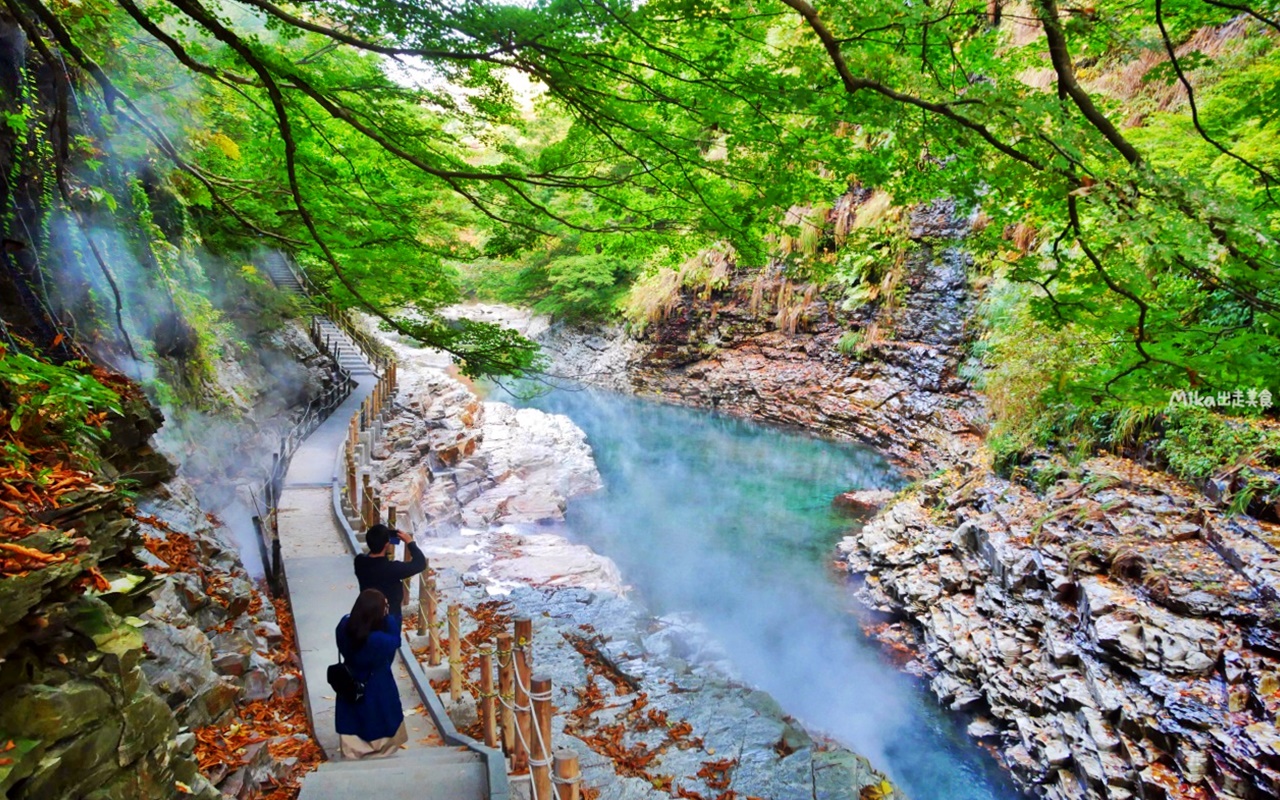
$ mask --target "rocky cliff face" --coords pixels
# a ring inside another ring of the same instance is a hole
[[[701,300],[687,293],[674,313],[646,331],[630,361],[630,389],[668,401],[709,408],[762,421],[795,426],[831,437],[857,440],[879,448],[911,473],[924,473],[965,459],[977,440],[984,418],[983,402],[957,374],[974,299],[968,283],[967,257],[953,239],[962,227],[943,206],[917,211],[912,229],[920,247],[907,263],[900,304],[888,315],[874,303],[847,313],[819,294],[811,298],[794,333],[778,328],[773,307],[752,302],[755,278],[736,277],[732,285]],[[838,344],[849,333],[865,338],[865,346],[846,354]],[[767,287],[765,293],[777,295],[784,288],[778,282]]]
[[[891,318],[870,307],[847,315],[816,296],[791,335],[778,329],[770,309],[752,304],[742,282],[702,299],[687,294],[667,320],[652,327],[627,355],[630,388],[635,392],[873,444],[917,476],[941,474],[893,498],[867,498],[866,514],[887,503],[875,519],[841,545],[841,559],[861,581],[858,597],[885,616],[867,628],[910,670],[927,678],[942,703],[974,716],[969,732],[989,745],[1030,793],[1048,798],[1256,798],[1280,796],[1280,603],[1280,527],[1227,513],[1199,491],[1121,458],[1096,458],[1074,468],[1045,458],[1010,481],[996,476],[981,455],[982,399],[957,375],[972,302],[957,225],[936,209],[917,212],[915,231],[923,246],[907,266],[907,293]],[[857,355],[844,355],[836,345],[847,331],[868,331],[874,321],[887,335]],[[557,348],[580,359],[600,348]]]
[[[166,450],[195,456],[179,469],[154,446],[163,419],[135,393],[121,417],[112,420],[97,471],[59,469],[78,487],[40,504],[32,492],[39,484],[15,479],[6,463],[6,483],[15,491],[32,487],[0,513],[5,540],[25,525],[37,523],[45,527],[14,544],[50,555],[47,563],[6,564],[0,582],[0,756],[0,788],[9,798],[106,798],[258,796],[295,781],[298,766],[319,757],[309,733],[287,606],[272,604],[246,567],[234,532],[198,497],[199,482],[232,495],[257,478],[253,461],[242,458],[239,471],[207,463],[215,454],[195,440],[170,434]],[[280,343],[244,369],[235,364],[236,388],[246,406],[261,415],[220,422],[221,453],[261,450],[259,438],[273,439],[269,422],[290,401],[268,364],[280,359],[316,360],[316,352],[290,329],[269,334]],[[319,374],[302,368],[298,385],[303,393]],[[128,478],[129,495],[114,483]]]
[[[1220,513],[1191,488],[1117,458],[1096,458],[1072,469],[1046,459],[1032,474],[1046,490],[996,477],[985,467],[951,471],[900,500],[840,546],[849,570],[865,580],[859,596],[898,621],[872,628],[884,642],[915,654],[909,666],[925,675],[943,703],[978,715],[969,731],[991,743],[1015,776],[1038,796],[1053,798],[1259,798],[1280,796],[1280,646],[1278,526]]]
[[[56,562],[0,579],[0,693],[5,699],[0,714],[0,786],[9,798],[124,798],[172,796],[180,785],[199,797],[214,798],[218,793],[200,774],[191,750],[192,737],[180,738],[178,722],[146,677],[142,614],[155,583],[136,558],[137,532],[120,494],[93,483],[45,513],[46,531],[21,539],[22,546],[56,554]],[[113,426],[120,439],[149,437],[159,422],[146,405],[135,402]],[[153,484],[168,473],[167,462],[150,460],[146,479]],[[67,549],[58,545],[66,537],[74,537]],[[115,452],[116,463],[122,466],[125,453]]]

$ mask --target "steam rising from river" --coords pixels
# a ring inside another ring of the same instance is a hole
[[[964,741],[954,723],[929,706],[922,690],[890,665],[865,640],[847,611],[847,592],[833,578],[828,565],[835,544],[852,524],[830,509],[834,495],[855,488],[895,488],[900,483],[880,457],[865,449],[814,440],[711,415],[598,393],[557,391],[534,402],[543,409],[567,414],[587,432],[606,485],[604,492],[571,501],[567,516],[572,536],[618,562],[625,578],[656,613],[693,612],[720,645],[740,679],[769,692],[787,712],[869,757],[895,779],[914,800],[961,800],[1015,795],[987,773],[996,769]]]

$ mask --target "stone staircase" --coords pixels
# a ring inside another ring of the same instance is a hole
[[[285,477],[277,516],[286,585],[292,602],[310,714],[317,739],[330,759],[304,778],[299,800],[334,800],[367,797],[389,800],[507,800],[512,796],[500,752],[490,753],[491,765],[477,749],[439,743],[458,740],[439,699],[431,691],[415,659],[411,665],[399,659],[412,658],[405,647],[393,668],[406,710],[419,703],[432,712],[405,716],[410,738],[404,750],[388,758],[363,761],[340,760],[333,724],[333,697],[323,672],[336,658],[333,629],[356,595],[348,533],[334,512],[335,459],[346,438],[348,421],[376,384],[379,377],[349,335],[321,313],[312,318],[322,337],[331,340],[340,363],[357,382],[349,398],[298,447]],[[272,253],[258,260],[258,265],[278,287],[304,298],[310,297],[308,287],[280,253]]]
[[[420,749],[391,758],[366,761],[331,761],[323,763],[316,771],[308,775],[301,788],[299,800],[341,800],[375,796],[380,800],[486,800],[489,796],[484,767],[478,754],[466,749],[438,747]]]
[[[321,336],[336,342],[339,364],[356,378],[376,374],[358,347],[342,329],[325,315],[317,314],[314,320],[319,327]],[[258,264],[277,287],[301,298],[309,297],[309,293],[297,274],[281,253],[272,251],[258,259]]]

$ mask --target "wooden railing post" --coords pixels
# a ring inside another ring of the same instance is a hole
[[[428,666],[439,667],[441,660],[439,634],[439,629],[436,622],[437,616],[437,601],[434,578],[428,578],[426,597],[427,595],[426,616],[428,627]]]
[[[346,456],[346,476],[347,498],[351,508],[353,517],[358,513],[359,506],[357,492],[357,480],[355,462],[352,452],[349,449]]]
[[[573,751],[568,749],[561,749],[554,752],[554,770],[556,789],[556,800],[580,800],[580,768],[577,754]]]
[[[460,700],[462,692],[462,678],[461,645],[459,627],[459,605],[452,604],[448,607],[449,659],[450,693],[451,700],[456,703]]]
[[[531,678],[531,664],[529,658],[528,648],[531,638],[531,620],[527,618],[517,618],[514,623],[515,633],[514,655],[515,671],[514,702],[517,732],[513,757],[513,769],[518,773],[528,766],[532,734],[532,725],[531,710],[528,692]]]
[[[276,495],[276,476],[279,468],[280,460],[280,452],[275,452],[272,456],[272,464],[269,477],[267,484],[270,489],[267,503],[269,508],[274,508],[278,499]]]
[[[494,691],[493,654],[492,648],[487,645],[479,651],[480,665],[480,690],[481,698],[479,711],[482,723],[484,742],[487,747],[494,748],[498,747],[496,711],[497,699]]]
[[[387,508],[387,524],[393,531],[398,530],[397,526],[398,518],[398,511],[396,506],[392,505]],[[402,605],[406,606],[410,604],[411,586],[411,578],[405,578],[402,582],[403,589],[402,594]],[[411,560],[411,556],[407,542],[402,548],[401,560],[407,562]]]
[[[363,474],[363,489],[359,513],[362,525],[366,530],[373,525],[372,515],[373,499],[373,492],[371,484],[371,478],[369,473]]]
[[[429,563],[427,567],[423,572],[418,574],[418,623],[417,634],[424,637],[428,632],[427,605],[427,576],[430,570]]]
[[[531,697],[533,701],[534,733],[531,743],[531,753],[530,762],[535,795],[539,798],[551,798],[552,785],[550,769],[551,765],[550,753],[552,712],[551,695],[552,681],[543,674],[531,678]]]
[[[514,683],[514,666],[511,633],[502,632],[497,635],[497,656],[499,676],[499,696],[502,702],[500,707],[502,742],[503,752],[512,756],[514,749],[514,712],[512,708],[514,701],[513,687]]]

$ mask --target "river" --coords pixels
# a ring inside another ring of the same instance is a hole
[[[831,499],[840,492],[864,488],[895,488],[902,483],[880,456],[866,448],[818,439],[703,412],[597,392],[557,390],[524,403],[572,418],[587,434],[605,484],[603,491],[571,501],[566,515],[571,537],[612,558],[639,597],[657,614],[690,613],[708,629],[741,680],[768,691],[790,715],[872,759],[914,800],[1010,800],[1020,797],[992,758],[971,743],[956,715],[941,710],[925,686],[892,666],[864,636],[850,610],[849,592],[829,565],[837,541],[850,530],[851,522],[832,510]]]

